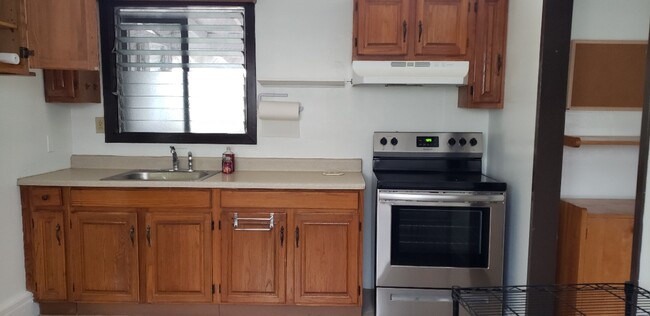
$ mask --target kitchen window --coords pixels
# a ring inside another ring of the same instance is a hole
[[[250,3],[231,3],[220,5],[201,2],[197,5],[172,5],[180,2],[148,2],[144,3],[129,1],[103,1],[101,10],[102,60],[104,76],[104,104],[107,142],[162,143],[199,143],[256,144],[256,137],[254,5]]]

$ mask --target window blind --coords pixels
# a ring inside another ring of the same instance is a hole
[[[201,7],[159,7],[139,8],[115,7],[115,52],[119,126],[120,132],[211,133],[241,134],[246,132],[246,65],[244,8],[235,6]]]

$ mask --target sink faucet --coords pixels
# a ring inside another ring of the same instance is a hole
[[[193,172],[193,156],[191,151],[189,151],[188,154],[188,170],[189,172]]]
[[[173,166],[172,167],[172,171],[177,171],[179,170],[179,166],[178,157],[174,146],[170,146],[170,150],[172,155],[172,162]]]

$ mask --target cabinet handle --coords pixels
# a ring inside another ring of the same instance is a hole
[[[284,237],[284,227],[282,226],[280,230],[280,237],[281,247],[283,247]]]
[[[233,218],[233,227],[235,231],[269,231],[273,230],[274,226],[274,213],[270,213],[268,218],[240,218],[238,213],[234,213]],[[239,228],[241,222],[245,222],[247,221],[252,223],[250,224],[258,224],[256,225],[265,224],[268,220],[268,227],[264,228]]]
[[[135,245],[135,229],[133,225],[132,225],[129,232],[131,241],[133,246]]]
[[[423,29],[422,21],[419,21],[418,28],[419,29],[418,34],[418,42],[421,42],[421,40]]]
[[[296,244],[296,248],[300,247],[299,246],[299,229],[300,228],[296,227],[295,234]]]
[[[50,200],[49,199],[49,194],[44,194],[46,195],[42,195],[41,199],[44,201]]]
[[[146,232],[146,236],[147,242],[149,247],[151,247],[151,229],[150,225],[147,225]]]
[[[56,239],[58,243],[59,246],[61,246],[61,236],[60,238],[61,225],[59,224],[57,224],[55,229],[55,233]]]
[[[407,22],[404,20],[402,25],[403,29],[403,42],[406,42],[407,30]]]
[[[499,76],[501,75],[502,61],[502,55],[500,54],[498,54],[497,59],[497,76]]]

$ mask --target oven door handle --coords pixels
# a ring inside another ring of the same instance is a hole
[[[378,192],[378,201],[382,203],[405,202],[501,202],[505,201],[505,194],[496,194],[492,193],[488,194],[483,194],[479,193],[473,194],[438,193],[429,193],[403,192]]]

